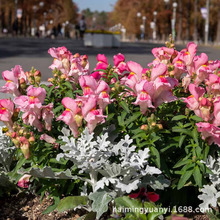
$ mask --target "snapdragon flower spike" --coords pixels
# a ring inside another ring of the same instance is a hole
[[[158,61],[166,64],[169,63],[171,58],[173,55],[175,50],[173,48],[161,47],[160,48],[156,48],[152,49],[152,53],[157,60],[160,60]]]
[[[61,120],[68,125],[74,136],[74,137],[78,137],[78,127],[80,127],[82,123],[82,119],[81,115],[80,110],[76,101],[68,97],[64,97],[66,98],[63,98],[62,103],[66,109],[57,119],[58,120],[56,121]]]
[[[148,80],[144,80],[137,84],[136,83],[137,98],[135,102],[132,104],[138,105],[140,106],[140,110],[142,114],[145,114],[149,107],[150,108],[154,108],[154,106],[152,104],[152,97],[151,97],[153,89],[153,83],[151,82],[146,81]],[[150,96],[149,93],[151,94]]]
[[[13,130],[12,127],[13,126],[12,117],[14,110],[14,105],[12,101],[8,99],[0,99],[0,121],[3,121],[8,128],[10,132],[11,131]]]
[[[0,92],[5,93],[9,93],[14,95],[15,96],[20,96],[21,94],[19,90],[19,81],[22,80],[23,82],[27,82],[27,77],[25,73],[20,65],[16,65],[15,67],[10,70],[12,71],[5,70],[2,74],[3,79],[7,82],[6,83],[1,89],[0,87]]]
[[[105,122],[105,118],[108,116],[104,116],[103,113],[102,109],[96,109],[97,105],[97,98],[92,96],[88,98],[88,100],[83,102],[82,110],[82,114],[84,118],[87,122],[87,126],[88,128],[90,133],[92,133],[96,126],[100,123],[104,123]]]
[[[18,181],[17,185],[22,188],[28,188],[29,187],[31,175],[26,174],[22,176]]]

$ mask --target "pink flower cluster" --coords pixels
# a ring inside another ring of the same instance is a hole
[[[48,52],[54,59],[53,63],[49,68],[53,70],[54,77],[49,80],[56,86],[63,82],[68,81],[72,83],[73,89],[82,89],[83,95],[79,95],[74,98],[65,97],[61,100],[65,110],[56,120],[64,121],[69,127],[76,138],[79,134],[80,128],[86,125],[91,133],[98,124],[105,122],[106,115],[104,115],[106,107],[114,101],[110,97],[116,94],[126,101],[126,98],[131,97],[135,100],[132,104],[140,106],[141,113],[145,114],[149,111],[153,111],[162,104],[171,102],[181,98],[196,115],[202,118],[204,122],[198,123],[198,129],[202,134],[203,139],[207,139],[209,143],[216,143],[220,145],[219,137],[220,115],[220,60],[208,61],[208,56],[203,52],[200,56],[196,55],[197,49],[197,45],[192,42],[187,45],[187,48],[179,52],[173,48],[163,47],[153,49],[152,52],[155,57],[152,63],[148,63],[148,68],[144,68],[138,63],[131,61],[125,62],[125,58],[123,54],[118,54],[113,57],[114,66],[109,65],[106,55],[98,54],[97,59],[97,64],[91,74],[87,55],[72,54],[64,47],[50,48]],[[20,66],[16,66],[10,71],[3,71],[3,78],[7,81],[0,91],[15,94],[14,104],[10,100],[0,100],[0,120],[5,122],[10,130],[13,125],[12,117],[15,105],[23,112],[22,117],[24,123],[36,127],[41,133],[44,128],[50,132],[54,115],[52,110],[54,104],[44,105],[46,92],[43,88],[39,87],[40,72],[35,70],[29,73],[25,73]],[[190,92],[191,94],[188,98],[176,97],[174,94],[174,88],[183,86],[185,92]],[[55,145],[55,139],[43,133],[41,139],[46,141]],[[27,87],[28,80],[30,84]]]

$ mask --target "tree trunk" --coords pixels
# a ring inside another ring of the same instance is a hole
[[[187,27],[186,32],[186,40],[189,41],[190,39],[190,23],[191,9],[191,0],[188,0],[187,7],[187,25],[186,29]]]
[[[197,24],[198,22],[197,21],[198,7],[198,0],[194,0],[194,41],[197,42],[198,41],[198,37]]]
[[[220,44],[220,6],[218,6],[218,20],[217,31],[216,44]]]
[[[182,39],[182,21],[183,15],[182,4],[182,0],[179,0],[178,3],[179,14],[178,21],[178,28],[177,37],[177,41],[181,41]]]

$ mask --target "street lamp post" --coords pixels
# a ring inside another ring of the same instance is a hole
[[[155,11],[153,12],[154,18],[154,22],[153,35],[153,40],[156,40],[157,36],[156,35],[156,30],[157,16],[157,11]]]
[[[205,22],[205,43],[207,46],[208,42],[209,28],[209,10],[210,0],[206,0],[206,6],[207,14]]]
[[[32,33],[35,37],[36,31],[36,16],[37,6],[35,5],[33,5],[34,18],[33,21],[33,26],[34,30],[33,28],[33,33]]]
[[[172,34],[174,41],[175,39],[176,33],[175,29],[176,19],[176,13],[177,3],[175,2],[173,2],[173,12],[172,27]]]
[[[146,23],[146,16],[144,16],[142,17],[143,23],[143,39],[145,39],[145,35]]]
[[[15,0],[15,21],[17,18],[17,10],[18,0]]]

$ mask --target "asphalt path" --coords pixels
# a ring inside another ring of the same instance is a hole
[[[41,71],[42,75],[42,80],[45,81],[52,76],[51,70],[47,67],[53,62],[53,58],[48,54],[48,49],[52,47],[57,47],[64,46],[73,53],[78,53],[82,55],[87,54],[89,59],[91,69],[93,69],[97,62],[96,57],[98,53],[104,54],[107,56],[109,63],[113,64],[113,56],[118,53],[123,53],[127,61],[131,60],[140,63],[143,67],[147,67],[147,64],[154,59],[153,55],[151,54],[151,50],[155,47],[163,46],[162,44],[148,43],[144,42],[128,43],[130,42],[122,43],[121,48],[92,48],[84,47],[82,40],[62,39],[57,39],[53,40],[49,39],[18,38],[17,38],[0,38],[0,79],[2,79],[1,73],[5,70],[9,70],[18,64],[22,66],[25,71],[30,70],[32,66]],[[204,52],[208,54],[209,59],[220,59],[220,48],[198,46],[198,53]],[[182,49],[186,46],[179,45],[181,46],[177,46],[178,50]]]

